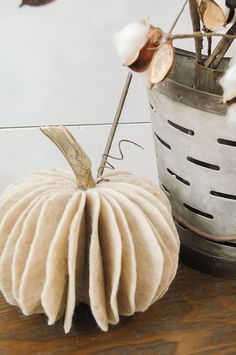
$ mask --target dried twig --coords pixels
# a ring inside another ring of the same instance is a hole
[[[103,174],[105,166],[106,165],[109,154],[112,144],[121,115],[124,105],[128,92],[132,78],[132,73],[129,72],[122,92],[118,107],[110,132],[102,158],[100,165],[98,170],[97,177],[99,177]]]
[[[179,13],[171,27],[171,29],[170,29],[168,34],[171,34],[173,31],[177,23],[185,8],[189,0],[186,0],[181,9]]]
[[[45,5],[54,1],[56,0],[22,0],[21,4],[18,6],[21,7],[25,5],[34,6],[38,6]]]
[[[208,58],[211,54],[212,50],[212,37],[210,36],[211,37],[207,37],[208,43]]]
[[[211,32],[207,33],[199,32],[193,32],[195,33],[187,34],[176,34],[170,35],[166,38],[171,40],[180,39],[192,38],[209,37],[222,37],[226,39],[230,39],[233,40],[236,38],[236,34],[231,34],[215,33]]]
[[[236,23],[234,23],[223,37],[207,60],[205,62],[205,66],[208,67],[215,69],[217,69],[224,56],[235,38],[236,32]],[[229,37],[229,35],[234,35],[233,37]]]
[[[206,32],[193,32],[195,33],[187,34],[170,34],[165,36],[166,41],[170,40],[172,41],[178,39],[202,38],[203,37],[210,38],[215,37],[219,37],[231,40],[233,40],[236,38],[236,34],[234,35],[220,33]],[[146,48],[148,49],[146,50],[154,51],[158,50],[156,46],[153,47]]]
[[[197,1],[195,0],[189,0],[189,4],[190,12],[192,23],[193,31],[196,32],[200,32],[200,27],[201,29],[200,23],[200,19],[197,6]],[[199,64],[202,64],[203,62],[202,56],[201,54],[203,47],[203,38],[201,37],[195,37],[195,43],[196,59]]]

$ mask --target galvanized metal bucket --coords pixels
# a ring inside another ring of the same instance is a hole
[[[197,82],[199,86],[204,84],[199,77],[195,80],[196,73],[201,73],[201,68],[195,69],[195,58],[193,53],[181,50],[176,50],[174,67],[171,75],[161,83],[150,90],[149,95],[152,125],[160,184],[170,199],[174,217],[177,223],[184,244],[191,248],[191,239],[196,250],[196,237],[201,247],[201,253],[208,253],[214,257],[227,259],[229,255],[230,263],[235,264],[235,278],[236,276],[236,247],[230,244],[225,247],[224,243],[236,243],[236,125],[230,128],[226,113],[226,107],[223,103],[219,85],[212,85],[210,77],[220,76],[220,71],[209,73],[207,82],[211,92],[197,90],[192,86]],[[226,66],[228,59],[221,65]],[[217,257],[215,253],[217,247]]]

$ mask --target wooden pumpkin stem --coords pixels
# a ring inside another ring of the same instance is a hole
[[[85,190],[89,188],[94,188],[95,184],[91,171],[91,161],[87,155],[68,130],[63,126],[49,126],[47,127],[42,127],[40,128],[43,134],[44,134],[57,146],[64,156],[68,162],[72,169],[75,175],[78,187],[79,188]]]

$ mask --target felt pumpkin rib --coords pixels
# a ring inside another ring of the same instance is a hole
[[[83,287],[85,267],[85,249],[86,245],[85,224],[85,213],[86,193],[82,191],[78,209],[73,220],[71,224],[69,237],[68,256],[68,289],[66,310],[64,323],[64,327],[66,334],[70,331],[72,323],[73,314],[78,298],[77,290],[79,287]]]
[[[42,207],[41,211],[38,215],[37,227],[28,253],[28,257],[26,261],[25,266],[20,285],[19,294],[19,303],[24,314],[27,315],[33,314],[35,309],[39,307],[41,303],[41,295],[46,276],[46,263],[49,249],[54,237],[59,223],[61,219],[71,194],[61,192],[63,193],[54,193],[51,197],[47,199]]]
[[[155,207],[155,208],[162,216],[166,222],[165,221],[166,228],[171,229],[171,231],[166,233],[169,237],[170,238],[175,240],[175,242],[179,243],[179,240],[177,231],[171,214],[170,214],[168,209],[166,205],[165,205],[158,199],[152,194],[148,191],[139,186],[135,186],[132,188],[132,192],[135,192],[146,200],[150,201]]]
[[[172,261],[169,264],[171,272],[169,283],[170,284],[175,276],[177,271],[179,250],[180,246],[180,243],[175,225],[174,224],[173,219],[166,211],[160,203],[160,201],[153,197],[149,192],[144,190],[139,187],[135,187],[132,189],[132,193],[136,191],[138,198],[144,198],[147,204],[152,204],[152,208],[150,208],[150,212],[146,214],[150,218],[153,214],[152,221],[156,226],[156,230],[158,231],[157,235],[161,235],[160,236],[161,241],[165,244],[168,251],[170,252]],[[142,209],[145,206],[141,200],[138,204]],[[164,290],[155,300],[162,297]]]
[[[79,204],[81,191],[79,191],[73,195],[67,204],[63,214],[58,225],[47,256],[46,267],[46,276],[44,285],[41,296],[41,302],[45,312],[48,317],[48,324],[51,325],[64,313],[66,305],[67,285],[68,266],[67,262],[68,254],[68,241],[70,226],[75,215]]]
[[[165,293],[168,288],[170,283],[169,281],[172,276],[173,271],[172,271],[174,263],[172,260],[171,255],[167,247],[164,242],[165,238],[167,238],[168,234],[165,228],[165,223],[164,219],[161,215],[157,209],[153,208],[154,206],[147,200],[135,193],[135,192],[131,191],[123,186],[120,190],[126,196],[145,214],[146,218],[154,232],[154,234],[162,251],[164,258],[163,271],[161,281],[156,294],[153,301],[157,300],[161,295]],[[178,247],[177,245],[173,246],[177,249]]]
[[[76,184],[75,183],[75,179],[71,169],[67,168],[56,168],[58,169],[54,169],[47,171],[38,171],[31,175],[31,178],[39,179],[40,178],[53,179],[54,181],[58,179],[60,179],[68,185],[68,184],[76,188],[77,188]]]
[[[30,203],[34,198],[38,196],[42,193],[52,190],[67,191],[71,191],[71,188],[65,185],[63,185],[57,182],[49,183],[42,187],[42,182],[40,183],[40,178],[37,188],[26,181],[26,185],[28,188],[26,191],[20,187],[14,193],[14,191],[6,197],[3,201],[3,208],[0,202],[0,256],[6,240],[12,226],[12,221],[16,220],[16,219],[20,214]]]
[[[136,311],[145,311],[150,306],[159,286],[161,279],[163,268],[163,255],[151,228],[144,216],[132,201],[122,194],[114,189],[101,189],[104,193],[109,194],[114,197],[121,207],[125,214],[130,229],[132,234],[135,249],[137,270],[137,283],[135,299]]]
[[[100,206],[100,200],[97,193],[91,190],[87,195],[86,211],[87,215],[87,222],[91,227],[91,231],[92,232],[88,231],[90,236],[89,259],[89,293],[90,305],[92,313],[99,327],[104,331],[108,331],[108,319],[106,307],[106,302],[104,286],[104,279],[102,257],[101,250],[98,233],[98,225]]]
[[[14,255],[15,245],[19,237],[23,227],[28,215],[31,210],[43,196],[37,196],[23,211],[16,219],[12,221],[13,226],[9,234],[7,239],[1,256],[0,263],[0,287],[2,292],[9,303],[14,304],[18,304],[12,292],[12,260]]]
[[[117,294],[118,290],[121,271],[122,245],[120,234],[115,215],[111,206],[109,202],[101,196],[99,196],[100,200],[99,227],[98,232],[103,264],[104,283],[105,291],[106,302],[108,321],[111,324],[117,324],[119,321],[119,316],[117,302]]]
[[[19,298],[18,289],[20,285],[22,275],[24,271],[31,244],[34,238],[38,220],[40,214],[44,204],[48,198],[48,194],[39,200],[31,209],[28,214],[24,222],[24,224],[20,234],[19,234],[14,246],[10,246],[14,251],[11,261],[11,273],[12,291],[14,296],[19,304]],[[27,314],[23,308],[22,309],[24,314]],[[17,262],[17,266],[15,269],[14,265]],[[30,299],[32,296],[30,294]]]
[[[30,192],[44,187],[45,188],[49,188],[49,184],[52,188],[56,188],[60,183],[60,187],[63,188],[63,187],[67,189],[70,188],[68,181],[63,178],[63,176],[50,176],[44,175],[36,174],[31,176],[27,176],[16,181],[16,183],[11,185],[2,195],[1,198],[1,206],[5,206],[5,199],[8,200],[12,200],[13,196],[16,200],[17,195],[18,196],[18,200],[21,196],[23,196]],[[2,211],[2,207],[0,211],[1,213]]]
[[[17,187],[16,191],[14,191],[1,198],[0,209],[0,232],[3,224],[4,226],[4,223],[8,223],[3,219],[7,219],[10,218],[6,215],[13,215],[13,218],[16,218],[13,213],[14,209],[19,209],[21,212],[24,208],[24,206],[27,206],[31,201],[29,200],[32,200],[40,194],[48,190],[48,188],[46,187],[42,187],[42,184],[37,186],[38,187],[28,185],[28,188],[24,189],[20,188],[19,190]],[[21,210],[17,207],[21,205],[23,205],[22,206]],[[6,235],[5,233],[4,231],[4,235]],[[1,248],[0,246],[0,250],[1,252]]]
[[[120,171],[116,172],[116,171],[110,173],[106,174],[106,179],[110,180],[112,182],[123,182],[132,185],[132,187],[130,186],[132,188],[136,186],[136,185],[141,187],[152,194],[153,195],[162,203],[166,206],[169,212],[171,212],[171,208],[169,200],[160,188],[144,178],[142,178],[133,174]],[[96,186],[100,187],[100,184]]]
[[[179,241],[178,234],[172,217],[168,211],[167,207],[158,199],[155,198],[155,196],[145,189],[139,186],[133,186],[131,190],[129,185],[130,184],[128,184],[124,182],[116,182],[111,185],[118,190],[122,192],[123,188],[124,190],[129,192],[134,193],[138,196],[142,197],[154,205],[156,211],[162,216],[163,220],[163,227],[165,227],[166,231],[167,241],[170,241],[171,244],[179,246],[180,242]],[[103,185],[109,188],[109,184],[105,185],[106,184]]]
[[[104,199],[106,199],[111,205],[115,215],[119,230],[121,238],[122,246],[122,263],[121,272],[118,291],[117,295],[118,309],[120,315],[126,315],[126,316],[134,314],[135,310],[135,295],[137,282],[136,265],[135,251],[131,233],[124,213],[119,205],[113,197],[103,194]]]
[[[175,226],[173,222],[173,219],[170,213],[170,204],[168,200],[166,201],[165,199],[166,197],[164,193],[159,189],[159,194],[157,199],[157,193],[154,195],[152,188],[154,188],[154,184],[153,187],[147,189],[145,184],[138,183],[137,179],[137,184],[132,183],[132,187],[130,186],[131,182],[127,181],[124,174],[120,179],[116,178],[115,180],[111,179],[112,185],[108,182],[104,182],[98,185],[98,189],[100,187],[112,188],[116,186],[116,184],[119,190],[123,187],[129,190],[132,190],[132,192],[136,192],[138,195],[142,195],[145,199],[148,199],[152,201],[155,206],[160,212],[167,221],[176,237],[177,236],[178,236]],[[154,189],[157,190],[157,187]],[[163,195],[165,196],[163,199]]]
[[[167,248],[171,252],[172,264],[173,266],[171,276],[169,282],[171,283],[176,274],[178,265],[178,260],[180,245],[180,243],[178,235],[173,219],[160,204],[160,202],[155,198],[147,191],[141,190],[137,186],[133,190],[138,191],[138,195],[145,198],[148,202],[153,204],[154,208],[153,209],[158,216],[155,221],[161,220],[162,223],[157,225],[158,231],[161,236],[162,241],[164,242]]]
[[[24,211],[28,209],[32,202],[34,203],[41,195],[45,194],[45,189],[39,189],[41,190],[36,190],[28,194],[24,197],[22,197],[16,204],[14,199],[12,205],[9,200],[8,206],[9,204],[9,209],[5,214],[0,224],[0,258],[3,251],[9,235],[11,231],[18,219]]]

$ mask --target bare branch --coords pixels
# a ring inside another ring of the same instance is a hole
[[[223,37],[205,63],[205,66],[210,68],[217,69],[224,56],[228,50],[232,43],[236,37],[236,23],[234,23]]]
[[[185,8],[188,2],[188,0],[185,0],[185,2],[181,9],[181,10],[175,20],[171,27],[170,31],[169,32],[170,35],[173,31],[177,23]]]
[[[195,0],[189,0],[189,4],[190,12],[192,23],[193,31],[196,32],[200,32],[200,19],[197,6],[197,1]],[[199,64],[202,64],[203,62],[202,56],[201,54],[203,47],[203,38],[201,37],[195,37],[195,43],[196,59]]]

